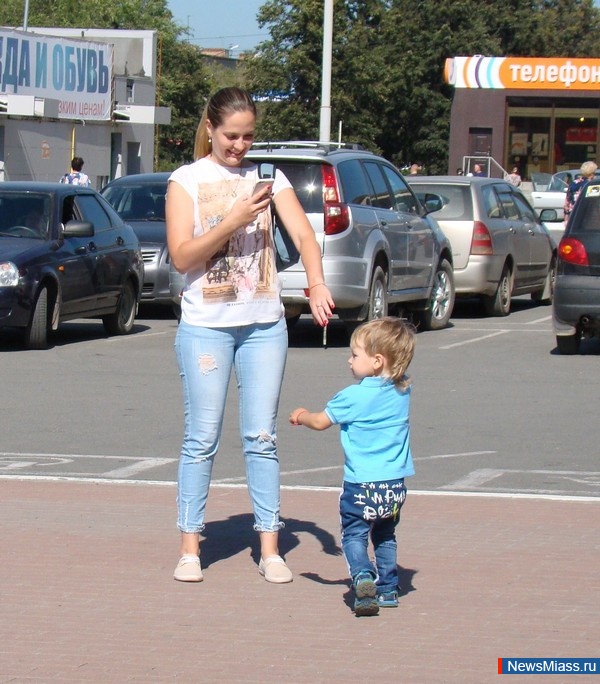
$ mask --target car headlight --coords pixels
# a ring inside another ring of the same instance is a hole
[[[19,273],[17,267],[11,262],[2,262],[0,265],[0,287],[13,287],[18,285],[19,279]]]

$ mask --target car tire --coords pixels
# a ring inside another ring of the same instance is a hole
[[[116,310],[114,313],[102,317],[103,324],[106,331],[109,335],[120,335],[129,334],[132,330],[134,325],[137,303],[136,291],[131,280],[127,280],[119,298]]]
[[[387,274],[381,266],[376,266],[373,273],[369,293],[367,320],[379,319],[388,315],[388,303],[387,280]]]
[[[581,335],[578,330],[575,334],[563,336],[565,335],[556,336],[556,342],[558,350],[561,355],[573,355],[579,352],[581,337]]]
[[[32,313],[29,323],[25,330],[24,337],[24,344],[26,349],[36,350],[47,349],[48,345],[49,326],[48,311],[48,288],[42,287],[37,295]]]
[[[418,313],[418,316],[421,330],[437,330],[445,328],[448,324],[452,313],[455,297],[455,293],[453,271],[451,264],[444,258],[438,266],[434,275],[432,290],[429,302],[426,310]]]
[[[553,257],[550,264],[549,270],[542,289],[531,293],[531,298],[534,302],[547,305],[551,304],[552,302],[556,272],[556,259]]]
[[[483,295],[482,300],[485,311],[488,316],[506,316],[510,313],[512,289],[512,274],[508,265],[505,264],[499,281],[497,289],[494,295]]]

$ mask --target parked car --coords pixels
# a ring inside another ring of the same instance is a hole
[[[121,177],[108,183],[100,192],[111,204],[124,221],[131,225],[140,242],[144,263],[144,280],[141,303],[172,304],[169,287],[169,258],[166,243],[165,197],[169,172],[159,173],[135,174]]]
[[[432,213],[452,244],[456,296],[479,296],[488,315],[505,317],[510,311],[512,296],[531,293],[532,300],[543,303],[551,303],[556,246],[548,231],[521,191],[521,190],[500,179],[457,176],[426,176],[409,178],[410,185],[427,206],[427,194],[441,197],[444,207]],[[541,218],[548,220],[555,218],[555,212],[549,209]]]
[[[413,316],[422,329],[438,329],[448,325],[454,302],[454,285],[450,244],[436,222],[421,205],[399,171],[382,157],[353,146],[314,142],[255,143],[246,158],[253,162],[275,164],[289,179],[311,223],[322,251],[324,275],[336,305],[335,313],[350,326],[365,320],[405,312]],[[282,296],[288,321],[292,322],[309,310],[305,271],[300,262],[281,270]]]
[[[579,168],[567,171],[563,170],[552,175],[548,174],[532,174],[532,187],[531,196],[532,204],[538,214],[545,209],[552,209],[556,210],[557,216],[557,221],[564,222],[564,205],[566,193],[569,183],[569,177],[572,181],[581,176]]]
[[[558,247],[558,256],[553,305],[553,323],[557,347],[561,354],[575,354],[579,351],[581,338],[600,336],[600,180],[591,181],[580,195]]]
[[[138,239],[134,232],[96,191],[81,186],[53,183],[19,182],[2,182],[0,186],[0,328],[16,327],[23,330],[25,347],[29,349],[47,348],[50,331],[56,329],[61,322],[76,318],[101,318],[108,334],[126,334],[132,332],[143,280],[143,263]]]

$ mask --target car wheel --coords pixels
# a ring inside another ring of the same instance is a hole
[[[503,268],[501,277],[495,294],[490,296],[485,294],[482,298],[484,308],[488,316],[505,316],[509,314],[511,304],[512,282],[512,274],[507,264]]]
[[[565,335],[556,336],[556,344],[561,355],[573,355],[578,353],[580,347],[581,335],[578,330],[575,334],[564,336]]]
[[[455,293],[452,267],[448,261],[443,259],[440,263],[435,273],[431,295],[427,309],[419,313],[418,316],[422,330],[436,330],[445,328],[448,324],[453,309],[455,297]]]
[[[130,333],[133,328],[135,318],[137,301],[135,289],[130,279],[125,284],[119,299],[116,310],[113,314],[107,315],[102,318],[105,330],[110,335],[121,335]]]
[[[37,296],[31,318],[29,323],[25,330],[24,339],[26,349],[46,349],[48,346],[49,322],[48,317],[48,291],[46,287],[42,287]]]
[[[550,264],[549,270],[542,289],[531,293],[531,298],[534,302],[548,305],[552,303],[554,289],[554,285],[556,273],[556,259],[553,257]]]
[[[367,320],[379,319],[388,315],[387,277],[386,273],[381,266],[377,266],[374,271],[372,277],[369,295],[368,310]]]

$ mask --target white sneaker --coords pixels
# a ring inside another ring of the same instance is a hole
[[[203,576],[199,556],[192,554],[186,554],[181,557],[175,570],[173,576],[175,580],[187,582],[199,582],[203,580]]]

